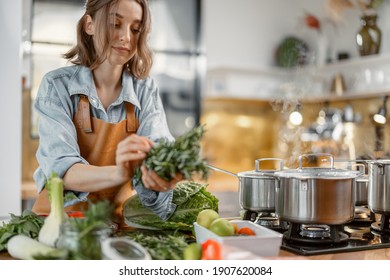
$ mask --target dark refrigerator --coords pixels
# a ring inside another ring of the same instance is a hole
[[[154,63],[151,74],[159,86],[161,96],[165,110],[169,127],[174,137],[176,137],[186,132],[190,129],[199,124],[201,111],[201,95],[206,69],[206,57],[201,38],[201,0],[151,0],[150,5],[152,13],[152,31],[150,39],[150,44],[154,53]]]

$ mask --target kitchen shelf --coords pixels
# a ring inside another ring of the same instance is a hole
[[[355,100],[370,99],[381,98],[385,96],[390,96],[390,89],[386,91],[382,91],[359,93],[347,93],[341,96],[339,96],[332,94],[326,95],[319,97],[306,97],[302,98],[302,101],[309,103],[315,103],[327,101],[333,102],[338,101],[346,101]]]
[[[380,55],[374,55],[344,60],[322,66],[310,65],[302,67],[291,69],[272,67],[265,69],[250,69],[242,68],[222,67],[209,70],[207,74],[205,98],[234,98],[270,101],[277,99],[288,99],[301,100],[304,102],[341,101],[355,99],[362,99],[379,98],[386,95],[390,95],[390,54],[385,53]],[[342,95],[337,95],[331,92],[331,85],[336,75],[342,75],[346,84],[346,89]]]

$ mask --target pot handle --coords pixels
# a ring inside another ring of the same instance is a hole
[[[261,162],[268,161],[279,161],[279,169],[274,169],[277,170],[283,170],[284,166],[284,160],[279,158],[262,158],[260,159],[256,159],[255,162],[255,170],[257,171],[261,171],[260,166]]]
[[[330,163],[331,167],[329,168],[333,169],[334,167],[334,159],[333,155],[326,153],[314,153],[312,154],[303,154],[299,156],[299,169],[302,169],[303,167],[302,158],[314,157],[312,156],[317,157],[322,156],[331,158],[330,159]]]
[[[237,178],[238,178],[238,175],[229,171],[223,169],[207,164],[208,168],[218,171],[225,173],[229,175],[231,175]]]
[[[364,176],[365,172],[365,165],[362,163],[358,163],[356,164],[352,164],[351,166],[351,170],[353,167],[357,168],[357,171],[361,172]]]

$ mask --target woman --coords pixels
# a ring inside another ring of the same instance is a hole
[[[108,199],[115,203],[118,216],[123,202],[132,194],[131,179],[134,174],[134,168],[142,162],[155,141],[161,138],[174,140],[168,129],[165,115],[156,84],[148,75],[152,64],[152,55],[147,43],[151,22],[148,0],[87,0],[85,13],[79,21],[77,28],[77,45],[64,55],[75,65],[61,68],[48,73],[44,76],[37,95],[35,108],[39,114],[39,130],[40,144],[37,152],[38,168],[33,175],[40,194],[33,207],[33,211],[40,213],[48,213],[50,209],[44,185],[51,172],[56,172],[64,181],[64,190],[71,199],[65,201],[66,211],[82,210],[87,208],[87,199],[93,201]],[[171,182],[165,181],[141,165],[142,183],[134,186],[145,206],[151,209],[164,220],[173,212],[175,207],[172,203],[172,191],[176,182],[183,178],[179,173]]]

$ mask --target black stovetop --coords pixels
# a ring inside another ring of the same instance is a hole
[[[376,216],[372,216],[366,219],[358,219],[344,225],[331,226],[330,232],[332,233],[330,238],[322,238],[318,239],[314,238],[303,238],[297,233],[302,226],[293,223],[289,223],[288,229],[275,228],[269,227],[271,229],[283,233],[282,249],[301,255],[309,256],[312,255],[326,254],[367,250],[386,248],[390,248],[390,238],[389,217],[385,214],[386,218],[382,215],[381,221],[377,222],[371,218]],[[381,224],[386,226],[386,228],[383,232],[383,227],[378,229],[378,223]],[[336,243],[334,236],[338,236]],[[386,220],[385,224],[382,222]]]
[[[337,226],[337,233],[339,237],[337,242],[330,241],[325,238],[323,243],[320,239],[319,242],[312,242],[314,239],[295,238],[287,231],[283,233],[284,236],[281,248],[301,255],[312,255],[325,254],[356,251],[377,249],[384,248],[390,248],[390,230],[381,231],[378,227],[378,222],[368,221],[352,221],[351,223]]]
[[[351,234],[347,231],[344,233],[348,235],[347,240],[339,243],[318,244],[290,241],[283,239],[282,243],[281,248],[294,253],[301,255],[307,255],[305,256],[314,255],[336,253],[376,249],[385,248],[390,248],[390,236],[382,234],[376,233],[369,228],[365,227],[362,231],[366,233],[357,235]]]

